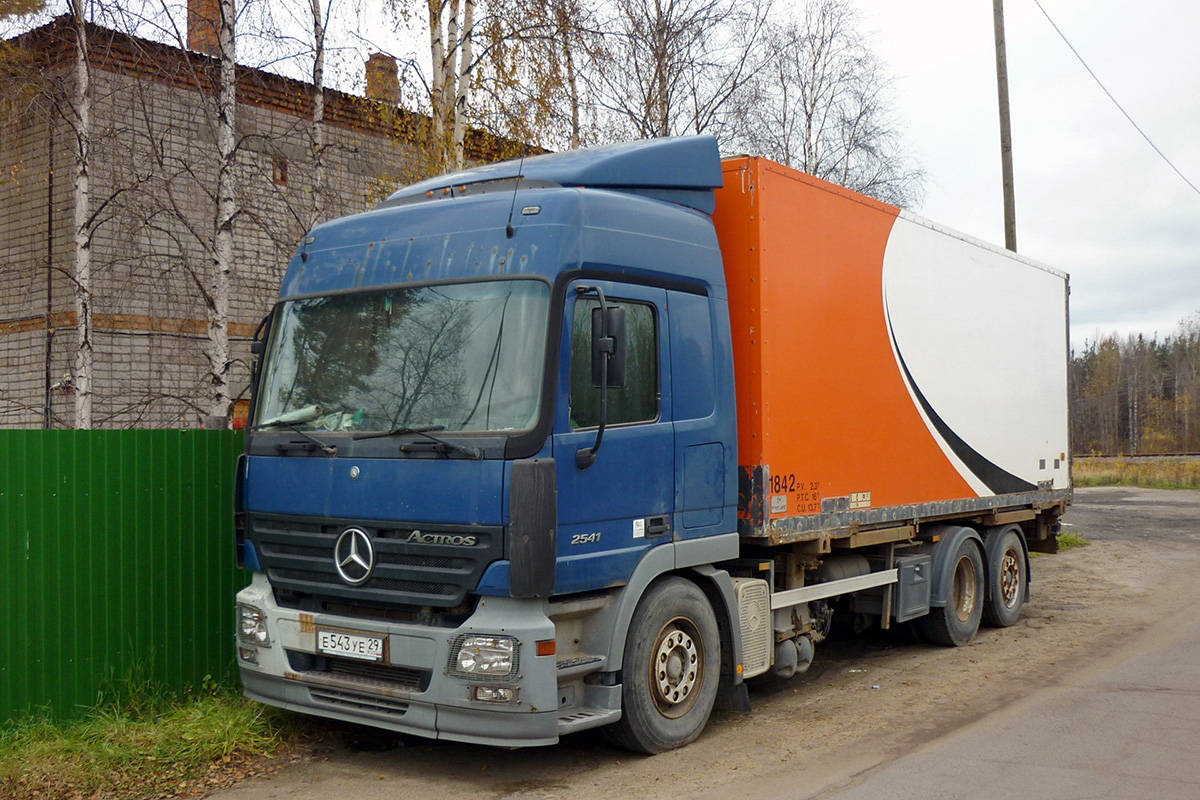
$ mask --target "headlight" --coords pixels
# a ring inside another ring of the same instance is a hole
[[[518,648],[516,639],[507,636],[465,635],[459,638],[451,653],[450,671],[462,677],[475,678],[508,678],[516,673]]]
[[[265,647],[270,646],[271,642],[267,628],[266,613],[254,606],[243,604],[238,604],[238,638],[247,643]]]

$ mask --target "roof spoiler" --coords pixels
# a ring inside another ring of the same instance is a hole
[[[380,208],[454,196],[459,193],[478,194],[482,184],[491,184],[484,191],[494,191],[514,180],[529,184],[529,188],[555,186],[598,188],[626,192],[682,205],[711,214],[715,207],[714,190],[723,184],[719,149],[715,137],[704,135],[644,140],[505,161],[427,180],[400,189],[380,204]]]

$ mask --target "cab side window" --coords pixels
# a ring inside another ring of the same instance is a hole
[[[659,415],[658,321],[651,305],[637,302],[609,300],[609,304],[625,307],[627,320],[626,365],[626,385],[620,388],[610,387],[608,391],[608,425],[655,421]],[[600,416],[600,387],[592,384],[591,353],[592,311],[600,306],[595,299],[580,299],[575,302],[572,324],[572,343],[570,377],[570,422],[572,429],[597,427]]]

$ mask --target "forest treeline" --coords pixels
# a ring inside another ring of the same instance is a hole
[[[1129,335],[1123,338],[1111,335],[1085,344],[1081,352],[1073,352],[1069,364],[1069,384],[1073,449],[1076,454],[1150,454],[1200,452],[1200,312],[1181,322],[1176,332],[1163,338]]]

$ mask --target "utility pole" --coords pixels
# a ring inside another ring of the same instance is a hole
[[[1005,245],[1008,250],[1016,252],[1016,231],[1011,129],[1009,113],[1009,101],[1002,0],[993,0],[996,58],[999,105],[1001,153],[1003,182],[1005,227]]]

